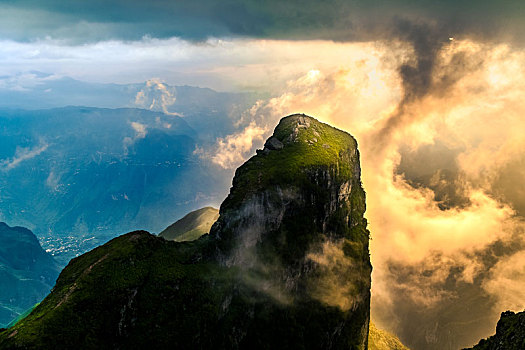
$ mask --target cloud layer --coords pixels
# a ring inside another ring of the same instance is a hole
[[[195,153],[200,155],[204,159],[208,159],[213,163],[225,169],[233,169],[237,167],[246,160],[246,156],[252,152],[254,148],[262,143],[265,135],[271,130],[267,126],[263,127],[259,126],[253,120],[249,125],[237,133],[229,135],[224,138],[218,138],[216,143],[211,150],[196,149]]]
[[[225,91],[260,91],[273,93],[282,87],[288,80],[297,78],[306,71],[317,67],[336,68],[345,60],[352,59],[353,54],[360,55],[359,47],[367,43],[338,43],[326,41],[290,41],[231,39],[226,40],[212,39],[205,42],[194,43],[175,38],[163,40],[148,38],[133,42],[113,41],[103,41],[80,46],[66,45],[57,40],[45,39],[28,43],[21,43],[10,40],[0,41],[0,89],[31,91],[36,85],[66,77],[84,81],[102,83],[133,83],[150,81],[150,87],[143,93],[152,97],[160,95],[159,83],[198,86]],[[139,102],[153,101],[139,97]]]
[[[524,309],[523,254],[525,246],[521,233],[525,230],[523,200],[508,194],[524,192],[522,177],[525,122],[522,117],[525,112],[521,99],[525,92],[525,52],[503,43],[497,45],[470,40],[433,40],[434,29],[405,24],[404,40],[388,44],[364,45],[359,47],[360,54],[348,59],[337,69],[321,68],[306,72],[302,77],[289,81],[277,97],[258,102],[241,120],[240,124],[267,130],[265,138],[280,117],[293,113],[306,113],[350,132],[357,137],[361,148],[364,186],[367,191],[368,216],[372,234],[371,249],[373,266],[373,313],[377,322],[394,331],[415,348],[432,349],[467,346],[490,333],[501,311],[508,309]],[[409,33],[429,30],[420,38]],[[245,132],[241,125],[239,135],[230,136],[234,140]],[[263,142],[258,140],[245,156]],[[457,310],[452,316],[448,310]]]
[[[201,40],[211,37],[246,37],[288,39],[322,39],[348,41],[378,39],[387,33],[386,24],[393,18],[406,16],[411,19],[426,19],[441,23],[447,35],[461,33],[484,35],[491,35],[495,33],[522,33],[524,28],[522,19],[525,9],[519,0],[501,2],[468,0],[459,2],[450,0],[442,1],[378,0],[340,1],[320,2],[312,0],[302,1],[283,1],[231,0],[220,2],[208,0],[180,1],[156,0],[145,2],[136,0],[126,1],[111,1],[95,0],[88,2],[77,0],[67,1],[22,0],[14,2],[5,2],[0,5],[0,37],[21,41],[28,41],[50,37],[74,43],[82,43],[109,40],[139,40],[146,35],[156,38],[179,37],[192,40]]]

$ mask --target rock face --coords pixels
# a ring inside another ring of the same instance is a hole
[[[283,148],[284,146],[282,142],[278,139],[275,137],[271,137],[265,142],[264,147],[269,150],[279,150]]]
[[[159,236],[165,239],[179,242],[196,240],[204,234],[208,234],[213,223],[219,218],[219,210],[211,207],[206,207],[191,212],[173,224],[168,227],[159,234]]]
[[[81,343],[87,348],[101,348],[262,349],[366,349],[368,340],[371,265],[369,260],[367,223],[364,218],[365,194],[361,186],[359,158],[356,141],[348,134],[303,115],[292,115],[281,120],[273,135],[283,146],[254,156],[237,170],[230,193],[220,208],[220,216],[208,234],[193,242],[170,242],[142,231],[133,232],[115,239],[72,261],[61,274],[53,291],[31,314],[12,328],[0,333],[0,348],[28,347],[69,348]]]
[[[41,301],[49,292],[59,274],[59,268],[53,257],[42,249],[35,235],[28,229],[21,227],[11,227],[0,221],[0,278],[1,282],[0,287],[0,327],[5,326],[35,304]]]
[[[331,329],[335,342],[351,339],[356,342],[348,345],[364,347],[368,327],[370,274],[371,270],[368,249],[368,233],[363,215],[365,210],[365,195],[361,186],[359,156],[356,142],[350,135],[321,123],[314,119],[303,115],[293,115],[281,120],[268,144],[283,144],[283,147],[253,157],[238,169],[233,180],[233,186],[228,197],[221,206],[220,217],[211,229],[210,236],[216,240],[216,258],[223,266],[239,268],[246,277],[246,283],[263,290],[282,304],[296,304],[315,301],[342,311],[340,329]],[[363,328],[357,329],[356,324],[361,324]]]
[[[510,311],[502,312],[500,319],[497,324],[496,330],[496,334],[486,339],[481,340],[481,341],[471,349],[475,350],[516,350],[525,349],[525,312],[515,313]]]

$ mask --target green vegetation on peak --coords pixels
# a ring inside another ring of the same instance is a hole
[[[318,247],[327,237],[347,239],[342,243],[345,255],[350,256],[360,262],[369,262],[368,244],[369,234],[364,213],[366,209],[365,194],[361,184],[359,154],[356,140],[350,134],[303,114],[294,114],[281,119],[264,148],[237,169],[229,195],[221,205],[219,219],[210,232],[211,237],[218,237],[218,249],[226,254],[231,254],[232,247],[246,244],[244,234],[239,241],[228,227],[238,219],[237,214],[240,210],[250,217],[249,222],[257,222],[257,225],[267,226],[269,232],[257,247],[259,257],[268,261],[277,260],[281,263],[293,265],[295,261],[304,257],[315,243]],[[265,211],[265,216],[278,215],[285,223],[276,233],[269,223],[260,222],[261,213]],[[248,227],[244,229],[257,237],[258,233]],[[282,211],[291,211],[294,215],[289,218]],[[245,224],[241,222],[235,225],[236,229]],[[251,236],[251,240],[260,238]],[[252,208],[245,208],[249,204]]]
[[[210,229],[213,224],[219,217],[219,210],[212,207],[205,207],[189,213],[159,233],[159,236],[167,240],[171,240],[179,242],[196,240],[203,235],[209,233]]]
[[[273,139],[277,140],[282,144],[282,148],[273,150],[267,147],[262,150],[258,150],[256,155],[251,158],[237,169],[233,182],[235,191],[230,192],[230,201],[223,202],[222,210],[224,205],[240,201],[261,189],[285,183],[301,186],[310,182],[308,177],[309,173],[320,169],[335,168],[334,176],[345,178],[350,178],[355,171],[359,172],[359,155],[356,141],[350,134],[303,114],[294,114],[281,119],[269,140]]]
[[[128,233],[73,260],[61,273],[51,294],[27,316],[10,329],[0,332],[0,348],[41,348],[68,349],[80,345],[89,349],[135,348],[226,349],[338,349],[363,350],[367,348],[370,307],[370,263],[368,247],[369,235],[365,218],[365,194],[361,185],[359,159],[356,142],[350,135],[303,115],[294,115],[283,119],[264,149],[238,169],[229,195],[221,206],[220,215],[208,234],[190,242],[174,242],[140,231]]]

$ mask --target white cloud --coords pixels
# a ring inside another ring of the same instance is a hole
[[[252,121],[249,125],[242,130],[234,134],[229,135],[224,138],[218,138],[216,144],[208,150],[198,149],[194,152],[204,158],[208,159],[212,162],[226,169],[233,169],[241,165],[248,156],[253,153],[255,147],[260,145],[269,131],[269,127],[262,127],[257,125],[255,121]]]
[[[135,130],[136,134],[135,138],[138,139],[140,139],[145,138],[145,137],[147,133],[147,129],[146,125],[142,124],[138,122],[131,122],[131,127]]]
[[[137,140],[143,139],[146,137],[147,133],[147,126],[141,123],[137,122],[131,122],[130,125],[135,132],[135,135],[132,137],[125,137],[123,140],[124,155],[128,155],[129,149]]]
[[[0,160],[0,169],[5,172],[17,167],[21,163],[36,157],[46,150],[48,149],[49,145],[46,143],[41,143],[41,144],[32,148],[26,147],[28,148],[23,148],[17,147],[14,157],[10,159]]]
[[[524,311],[525,305],[525,251],[520,251],[515,254],[498,262],[491,270],[491,278],[484,282],[484,288],[491,294],[496,296],[498,301],[496,307],[499,310],[512,310],[516,312]]]
[[[0,89],[3,89],[17,91],[30,91],[36,87],[45,83],[52,80],[58,79],[59,77],[52,75],[39,72],[23,72],[12,75],[8,75],[0,77]]]
[[[14,72],[25,72],[36,70],[51,73],[57,76],[68,76],[82,81],[108,83],[134,83],[148,80],[152,77],[162,77],[162,81],[172,85],[188,85],[206,87],[221,91],[244,90],[254,90],[275,91],[283,87],[286,81],[310,69],[331,68],[337,67],[341,61],[360,57],[365,47],[372,48],[374,44],[366,43],[336,43],[328,41],[291,41],[234,39],[228,40],[210,39],[205,42],[194,43],[175,38],[162,39],[145,38],[139,41],[128,42],[118,41],[106,41],[82,45],[68,45],[61,41],[46,39],[26,43],[4,40],[0,41],[0,75],[12,76]]]
[[[173,105],[176,101],[175,92],[175,88],[171,87],[168,87],[158,79],[149,79],[144,86],[136,95],[135,100],[135,104],[140,107],[156,111],[161,111],[168,115],[182,116],[178,113],[169,111],[169,107]]]

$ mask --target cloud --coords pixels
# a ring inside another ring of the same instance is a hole
[[[31,91],[36,87],[50,81],[57,79],[57,77],[52,75],[41,72],[35,71],[31,71],[27,72],[19,73],[12,75],[8,75],[0,77],[0,89],[10,90],[15,91]]]
[[[60,186],[61,186],[60,182],[61,178],[61,175],[57,175],[55,172],[55,170],[51,170],[46,180],[46,185],[52,190],[58,192],[60,191]]]
[[[136,94],[135,101],[135,105],[151,110],[160,111],[168,115],[173,115],[180,116],[180,114],[175,112],[171,112],[167,109],[177,101],[175,96],[176,90],[172,87],[168,87],[158,79],[151,79],[146,82],[144,87]]]
[[[147,133],[147,126],[144,124],[137,122],[131,122],[130,124],[131,128],[135,131],[135,135],[132,137],[125,137],[123,140],[124,156],[128,155],[129,151],[129,148],[135,144],[135,142],[146,137]]]
[[[148,108],[155,97],[156,103],[152,106],[162,110],[159,98],[163,97],[161,87],[156,83],[163,83],[171,96],[167,96],[167,102],[176,97],[176,92],[171,86],[187,85],[204,87],[224,91],[241,90],[273,92],[279,91],[288,80],[295,79],[308,70],[315,69],[331,70],[336,68],[345,60],[362,55],[362,46],[373,46],[373,43],[348,43],[325,41],[290,41],[268,40],[226,39],[210,39],[205,42],[196,43],[174,38],[160,40],[146,37],[138,41],[105,41],[78,46],[70,45],[49,38],[30,42],[21,43],[8,40],[0,40],[0,87],[8,88],[18,86],[29,91],[42,82],[63,77],[70,77],[82,81],[108,83],[135,83],[150,80],[150,85],[142,86],[144,96],[138,96],[138,104]],[[48,79],[32,77],[34,70],[53,73]],[[162,77],[162,81],[158,79],[151,79],[151,77]]]
[[[147,133],[145,125],[138,122],[131,122],[131,127],[135,130],[136,134],[135,138],[139,139],[145,137]]]
[[[442,339],[449,330],[445,324],[439,330],[419,319],[417,307],[425,310],[426,318],[438,322],[455,301],[482,310],[493,323],[502,309],[516,307],[513,303],[493,303],[501,298],[494,285],[504,288],[494,273],[487,275],[485,271],[498,271],[492,259],[484,258],[495,242],[515,242],[515,231],[522,229],[524,224],[517,218],[511,201],[502,199],[494,189],[494,179],[505,165],[516,166],[525,146],[522,137],[517,135],[515,130],[525,127],[523,121],[517,116],[525,112],[518,101],[525,88],[522,82],[524,54],[505,45],[490,45],[466,40],[439,45],[432,60],[432,68],[415,75],[428,76],[424,82],[416,81],[419,85],[416,90],[401,70],[400,76],[404,94],[393,113],[376,122],[377,129],[365,137],[365,146],[381,140],[368,149],[368,162],[383,165],[364,169],[365,185],[368,189],[381,188],[386,195],[378,198],[369,190],[370,197],[368,215],[371,220],[373,262],[375,266],[374,275],[374,303],[375,315],[380,317],[390,306],[397,315],[388,315],[387,322],[400,324],[396,332],[420,347],[442,346],[436,339]],[[443,169],[452,169],[454,175],[447,178],[421,164],[419,168],[420,176],[411,178],[397,170],[402,158],[410,158],[410,151],[401,151],[400,146],[410,150],[417,150],[428,146],[430,151],[439,144],[456,151],[449,164],[443,164]],[[482,336],[488,322],[484,317],[471,317],[470,330],[464,329],[462,335],[456,336],[455,347],[467,346]],[[447,201],[452,206],[436,206],[436,200],[440,195],[438,186],[431,184],[436,175],[451,189],[467,200],[458,205],[457,201]],[[413,316],[420,328],[432,335],[426,343],[418,343],[409,329],[415,326],[397,316],[407,312]],[[506,65],[511,68],[502,76],[513,81],[499,84],[500,78],[494,79],[491,72],[498,71]],[[503,250],[494,259],[503,259],[513,251]],[[455,322],[461,323],[467,320],[458,312]],[[519,190],[524,184],[517,181],[512,187]],[[399,307],[408,298],[412,300]],[[453,72],[452,80],[446,76]],[[472,334],[471,338],[465,336],[466,332]],[[478,299],[487,296],[482,302]]]
[[[525,307],[525,249],[514,254],[499,261],[491,270],[490,278],[483,282],[483,286],[488,293],[496,296],[497,300],[496,308],[500,310],[505,310],[509,309],[522,311]]]
[[[327,305],[338,307],[342,310],[346,311],[355,309],[359,304],[363,304],[361,286],[369,286],[369,279],[363,276],[363,271],[367,270],[366,266],[361,266],[347,256],[344,252],[343,248],[345,243],[344,240],[333,241],[327,240],[320,244],[307,254],[306,259],[315,263],[316,267],[319,271],[318,276],[308,287],[308,292],[315,298]]]
[[[11,170],[17,167],[21,163],[28,160],[32,159],[36,157],[48,149],[49,145],[42,141],[39,145],[32,148],[26,147],[17,147],[14,157],[10,159],[0,160],[0,170],[6,172]]]
[[[254,120],[250,124],[238,132],[234,134],[229,135],[224,138],[218,138],[215,145],[208,150],[198,149],[194,153],[200,154],[202,158],[210,160],[213,163],[225,169],[234,169],[243,163],[248,155],[252,154],[257,146],[265,139],[265,135],[269,133],[270,129],[267,127],[258,126]]]
[[[321,2],[310,0],[299,2],[236,0],[220,3],[208,0],[197,0],[190,2],[177,2],[166,0],[155,0],[150,5],[138,0],[109,2],[100,0],[89,1],[73,0],[66,6],[57,1],[23,0],[22,1],[3,3],[0,7],[0,33],[2,37],[22,41],[31,41],[44,37],[50,37],[74,43],[82,43],[109,40],[139,40],[145,36],[160,38],[177,37],[201,41],[211,37],[247,37],[285,39],[319,39],[343,41],[359,41],[380,39],[388,35],[388,24],[392,18],[405,16],[413,20],[417,18],[438,21],[446,31],[443,36],[447,37],[462,33],[490,36],[496,34],[522,37],[524,9],[518,0],[501,2],[483,2],[468,0],[459,2],[450,0],[437,2],[428,0],[416,2],[405,0],[339,1]]]

